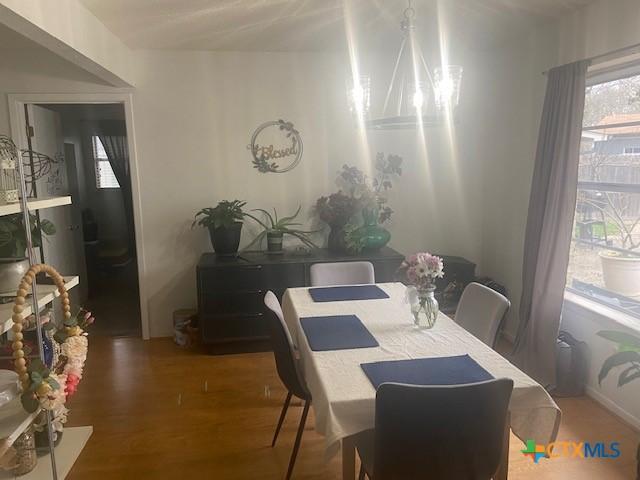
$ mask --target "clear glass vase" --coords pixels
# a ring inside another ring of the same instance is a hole
[[[435,290],[435,286],[417,290],[417,299],[412,305],[411,309],[414,316],[414,322],[419,328],[426,329],[430,329],[435,325],[439,312],[439,305],[434,294]]]

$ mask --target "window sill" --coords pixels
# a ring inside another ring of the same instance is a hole
[[[581,310],[589,312],[594,319],[600,323],[606,322],[609,323],[616,323],[623,327],[634,330],[640,333],[640,319],[590,299],[578,294],[565,290],[564,296],[565,306],[562,310],[568,306],[569,308]]]

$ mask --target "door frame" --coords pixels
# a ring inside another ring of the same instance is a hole
[[[140,187],[140,178],[134,125],[133,106],[133,97],[131,93],[112,93],[48,94],[8,94],[9,117],[12,137],[19,148],[26,148],[26,131],[23,127],[26,123],[24,112],[24,104],[109,104],[118,103],[123,105],[125,116],[131,178],[131,189],[133,208],[137,258],[138,280],[142,336],[145,340],[150,338],[150,328],[148,312],[148,297],[147,290],[144,280],[146,276],[146,267],[143,234],[143,228]]]

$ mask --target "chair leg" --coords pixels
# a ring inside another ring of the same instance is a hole
[[[362,463],[360,467],[359,475],[358,479],[361,480],[365,480],[365,471],[364,466]]]
[[[284,420],[289,406],[292,398],[292,393],[289,391],[286,398],[282,408],[278,423],[276,428],[272,442],[271,447],[274,447],[275,445]]]
[[[297,433],[287,472],[286,480],[290,480],[295,463],[297,455],[300,445],[310,405],[310,400],[306,400]]]

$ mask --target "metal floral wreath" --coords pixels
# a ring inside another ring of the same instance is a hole
[[[293,123],[280,119],[278,120],[265,122],[256,129],[251,138],[250,143],[247,147],[251,152],[253,158],[252,162],[254,167],[261,173],[284,173],[289,171],[296,167],[301,160],[303,151],[303,144],[299,131],[295,129]],[[277,127],[279,131],[283,133],[285,139],[291,143],[284,148],[278,148],[272,144],[268,145],[262,145],[258,142],[260,134],[272,127]],[[287,165],[283,166],[272,160],[277,159],[285,159],[288,157],[293,159]]]

